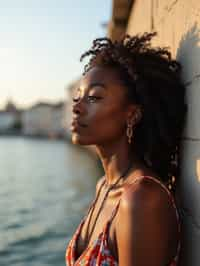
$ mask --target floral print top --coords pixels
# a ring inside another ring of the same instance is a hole
[[[66,250],[66,266],[116,266],[119,264],[112,255],[109,249],[107,238],[108,240],[109,227],[112,221],[112,220],[116,213],[119,206],[120,200],[119,200],[112,213],[110,219],[106,223],[103,228],[102,232],[101,232],[96,240],[92,242],[92,244],[87,247],[79,257],[79,258],[75,259],[76,246],[79,236],[87,215],[93,206],[94,202],[90,207],[86,215],[81,222],[71,240],[70,241]],[[181,243],[180,239],[181,229],[180,220],[177,208],[175,204],[174,198],[165,185],[155,178],[148,176],[141,176],[143,177],[135,178],[134,182],[141,178],[149,178],[160,184],[167,192],[171,199],[171,201],[176,211],[177,220],[178,224],[179,232],[179,241],[176,254],[172,261],[168,266],[178,266],[178,261]],[[99,190],[100,191],[104,183],[104,181]]]

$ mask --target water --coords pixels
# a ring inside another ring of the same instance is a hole
[[[10,265],[19,266],[43,266],[52,265],[61,266],[65,265],[65,252],[66,246],[71,236],[79,223],[81,218],[94,194],[96,181],[102,175],[102,171],[98,166],[96,160],[87,153],[73,145],[61,141],[35,140],[14,137],[12,138],[1,138],[0,139],[0,266],[6,266]]]

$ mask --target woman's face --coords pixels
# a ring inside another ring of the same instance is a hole
[[[126,89],[118,77],[116,69],[105,67],[94,67],[87,72],[80,82],[78,88],[75,89],[73,100],[73,118],[71,127],[72,135],[72,141],[74,144],[89,145],[103,145],[110,144],[118,140],[122,135],[126,134],[126,127],[128,112],[129,111],[126,96]]]

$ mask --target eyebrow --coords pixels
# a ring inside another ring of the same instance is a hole
[[[89,89],[96,86],[100,86],[106,89],[106,87],[103,83],[99,82],[94,82],[96,83],[92,83],[86,88]]]
[[[90,89],[96,86],[100,86],[105,89],[107,89],[107,88],[103,83],[99,82],[94,82],[96,83],[91,83],[87,88],[86,86],[86,90]],[[78,86],[77,91],[81,91],[81,88],[79,87]]]

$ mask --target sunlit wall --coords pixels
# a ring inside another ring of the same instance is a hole
[[[199,266],[200,262],[200,254],[199,250],[200,242],[200,103],[200,49],[199,45],[200,17],[200,8],[198,0],[145,0],[141,1],[135,0],[129,8],[129,17],[127,23],[124,27],[124,31],[130,35],[147,31],[158,31],[158,36],[154,42],[155,45],[164,46],[169,46],[173,56],[181,62],[183,67],[182,77],[184,82],[187,86],[187,98],[188,110],[187,121],[182,140],[182,177],[180,181],[178,195],[180,199],[182,223],[183,232],[182,237],[181,266]],[[123,2],[115,0],[113,4],[119,3]],[[112,16],[117,18],[117,13]]]

